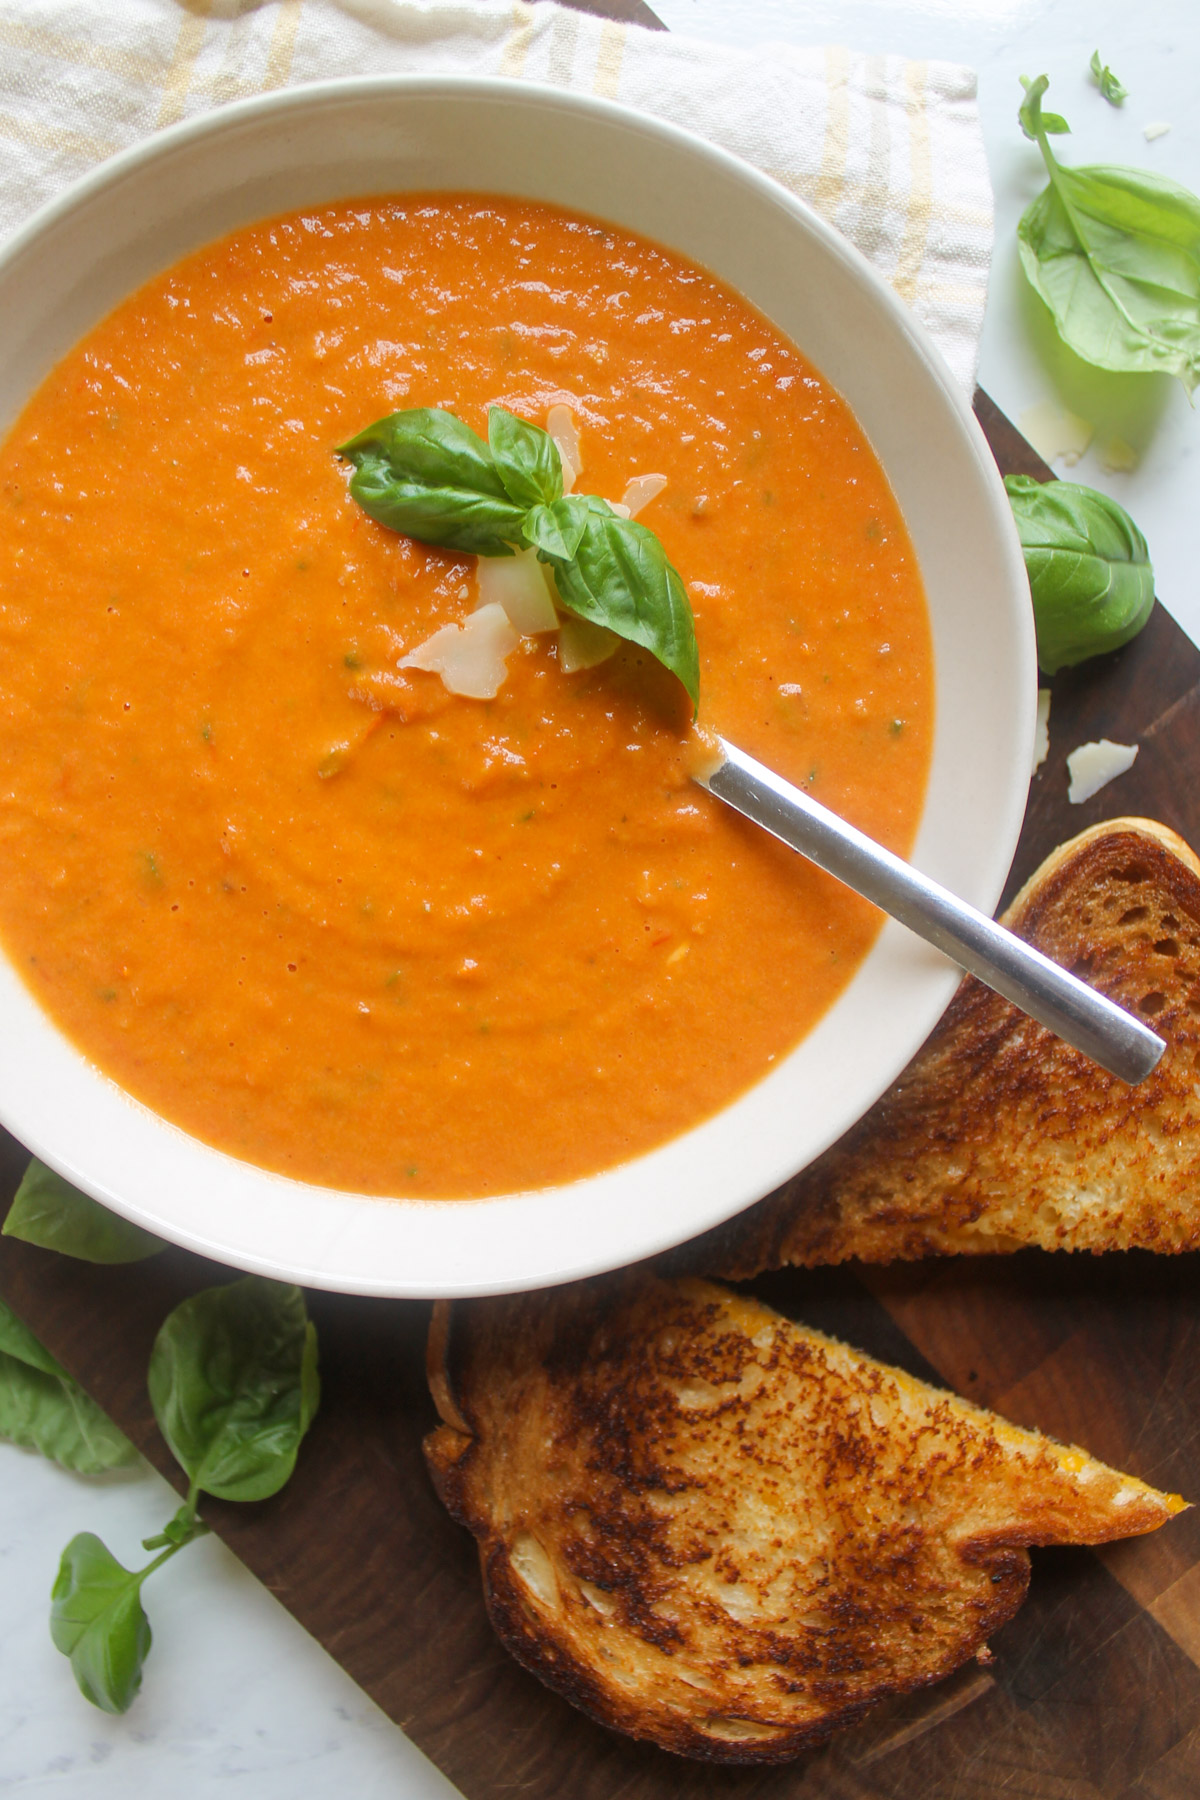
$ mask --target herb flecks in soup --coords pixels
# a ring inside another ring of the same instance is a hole
[[[399,666],[408,651],[476,610],[475,558],[426,548],[368,519],[349,496],[332,449],[386,411],[440,406],[485,434],[491,404],[562,434],[575,421],[592,491],[614,497],[647,469],[667,478],[643,513],[692,596],[701,666],[702,719],[902,852],[911,845],[926,780],[932,721],[931,647],[916,563],[889,487],[845,406],[785,340],[738,297],[683,259],[623,233],[531,204],[444,196],[341,205],[252,227],[188,260],[122,305],[46,381],[0,453],[0,759],[0,929],[10,956],[50,1015],[103,1070],[163,1115],[242,1158],[323,1184],[384,1194],[452,1197],[561,1182],[641,1153],[713,1113],[783,1057],[844,988],[878,931],[877,913],[714,802],[689,780],[690,702],[648,652],[626,643],[598,667],[567,673],[554,637],[521,637],[494,700],[452,697],[436,672]]]

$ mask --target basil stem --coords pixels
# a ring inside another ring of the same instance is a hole
[[[1111,371],[1168,373],[1179,378],[1190,393],[1200,380],[1200,199],[1176,183],[1152,173],[1124,167],[1065,167],[1052,155],[1047,136],[1069,131],[1065,120],[1040,108],[1049,80],[1044,75],[1031,82],[1022,77],[1026,92],[1019,114],[1022,130],[1038,144],[1050,178],[1048,186],[1023,214],[1018,226],[1020,256],[1027,279],[1049,308],[1061,338],[1083,360]]]

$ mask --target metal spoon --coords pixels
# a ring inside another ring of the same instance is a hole
[[[727,741],[717,739],[723,761],[696,773],[695,779],[710,792],[891,915],[1065,1041],[1126,1082],[1135,1085],[1152,1071],[1164,1052],[1165,1042],[1137,1019],[987,917],[959,899]]]

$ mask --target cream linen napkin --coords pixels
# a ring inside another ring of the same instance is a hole
[[[388,72],[455,73],[522,78],[610,98],[692,129],[749,162],[807,201],[864,253],[922,320],[961,383],[973,386],[984,313],[992,233],[991,195],[971,71],[948,65],[774,44],[743,50],[599,20],[552,4],[486,0],[454,5],[427,0],[26,0],[0,0],[0,233],[9,232],[77,175],[148,133],[231,100],[324,78]]]

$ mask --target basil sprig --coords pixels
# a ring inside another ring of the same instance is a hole
[[[140,1596],[146,1578],[209,1528],[196,1513],[201,1493],[229,1500],[260,1500],[277,1492],[288,1479],[319,1400],[316,1336],[299,1289],[252,1276],[197,1294],[174,1309],[159,1332],[151,1357],[149,1385],[156,1419],[174,1455],[189,1476],[187,1499],[159,1533],[142,1541],[144,1550],[160,1552],[140,1570],[127,1570],[92,1532],[79,1533],[65,1549],[51,1595],[51,1636],[57,1648],[69,1657],[80,1691],[95,1705],[111,1713],[126,1711],[139,1689],[152,1635]]]
[[[100,1205],[36,1159],[31,1159],[2,1228],[3,1234],[80,1259],[98,1264],[116,1264],[142,1260],[160,1253],[165,1247],[163,1241]]]
[[[1200,200],[1183,186],[1148,171],[1108,166],[1069,168],[1058,163],[1047,138],[1070,130],[1062,116],[1043,112],[1040,104],[1049,82],[1044,74],[1032,82],[1022,78],[1027,93],[1018,118],[1025,135],[1039,145],[1050,179],[1047,187],[1025,212],[1017,226],[1021,261],[1028,280],[1051,311],[1060,337],[1082,359],[1104,369],[1129,372],[1163,372],[1177,376],[1190,393],[1200,380]]]
[[[1041,483],[1024,476],[1008,476],[1004,480],[1023,549],[1034,609],[1039,666],[1048,674],[1119,647],[1134,637],[1145,625],[1155,604],[1154,577],[1144,536],[1120,504],[1096,490],[1064,481]]]
[[[337,454],[354,464],[350,495],[378,522],[430,545],[482,555],[511,555],[514,548],[534,547],[541,562],[550,566],[562,607],[643,647],[680,679],[696,707],[699,693],[699,662],[692,614],[685,587],[654,532],[621,516],[596,495],[563,495],[561,459],[550,434],[497,406],[489,410],[487,443],[451,413],[416,408],[383,418],[340,447]]]

